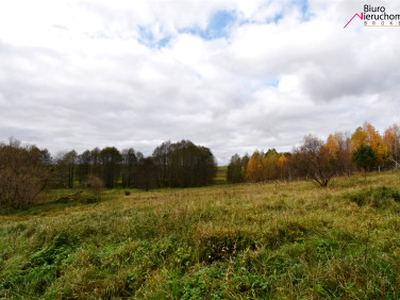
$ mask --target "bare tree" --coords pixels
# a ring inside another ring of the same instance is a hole
[[[27,204],[33,202],[37,196],[46,186],[48,180],[49,172],[42,159],[42,152],[37,147],[33,146],[21,147],[20,142],[12,138],[11,137],[9,145],[1,144],[0,147],[0,205],[7,207],[13,207],[17,208]]]
[[[304,143],[300,148],[295,150],[291,158],[293,166],[300,174],[307,177],[310,176],[316,183],[322,187],[327,187],[329,183],[335,174],[337,169],[337,159],[330,154],[328,148],[325,146],[323,141],[312,135],[309,135],[304,138]]]

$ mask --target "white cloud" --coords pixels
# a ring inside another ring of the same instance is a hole
[[[0,3],[0,139],[6,140],[10,136],[48,148],[54,153],[75,148],[78,152],[98,146],[134,147],[148,155],[161,141],[186,139],[210,147],[221,163],[226,163],[233,154],[274,147],[287,152],[309,132],[324,138],[335,130],[351,131],[366,121],[372,122],[380,131],[398,120],[399,108],[397,90],[400,75],[397,55],[400,45],[398,28],[364,28],[360,20],[354,21],[347,29],[342,28],[353,15],[364,8],[361,2],[310,0],[304,13],[305,1],[113,1],[56,1],[16,1]],[[220,38],[205,39],[193,29],[206,30],[210,25],[210,21],[217,11],[226,11],[236,17]],[[400,10],[400,6],[387,3],[388,8]],[[157,44],[167,37],[168,44]],[[143,43],[142,38],[149,38],[150,44]]]

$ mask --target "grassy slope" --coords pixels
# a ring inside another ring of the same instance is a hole
[[[369,177],[366,182],[358,177],[337,179],[330,189],[321,189],[308,182],[295,182],[288,184],[227,185],[193,189],[136,192],[126,197],[122,191],[110,191],[100,203],[86,204],[84,195],[70,203],[38,205],[27,210],[9,212],[0,216],[0,297],[55,298],[91,298],[130,297],[154,299],[167,298],[216,298],[233,299],[260,298],[389,298],[399,299],[400,295],[400,206],[398,188],[400,173],[385,173]]]

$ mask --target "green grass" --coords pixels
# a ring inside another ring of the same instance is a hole
[[[219,167],[218,167],[216,175],[214,179],[214,183],[217,184],[223,184],[227,183],[226,176],[227,178],[227,171],[228,167],[226,166],[221,166]]]
[[[107,191],[100,201],[91,201],[91,196],[85,192],[65,203],[54,203],[62,196],[74,193],[67,190],[50,191],[40,199],[42,203],[22,210],[2,210],[0,217],[0,298],[121,298],[125,297],[141,299],[248,299],[256,298],[319,299],[335,298],[348,299],[398,299],[400,295],[400,230],[399,173],[388,172],[369,176],[366,181],[361,177],[337,178],[328,189],[319,188],[310,182],[228,185],[186,189],[169,189],[146,192],[131,190],[131,195],[125,195],[125,190]]]

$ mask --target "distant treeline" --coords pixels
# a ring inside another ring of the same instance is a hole
[[[196,145],[187,139],[176,143],[164,142],[154,150],[152,156],[146,157],[140,152],[136,151],[132,148],[124,149],[120,151],[114,147],[107,147],[101,150],[97,148],[78,154],[73,150],[69,152],[60,154],[53,161],[46,157],[47,164],[53,166],[50,183],[50,187],[65,187],[72,188],[76,183],[84,184],[90,176],[96,176],[103,180],[106,188],[112,188],[119,186],[126,188],[140,188],[147,189],[161,187],[184,187],[203,186],[211,183],[216,171],[216,162],[214,156],[208,148]]]
[[[295,178],[311,178],[321,186],[326,187],[334,176],[350,175],[356,170],[368,171],[392,168],[398,168],[400,156],[400,127],[395,124],[390,127],[382,135],[367,121],[362,127],[358,127],[352,134],[346,133],[340,133],[330,134],[325,142],[317,137],[311,135],[305,136],[303,144],[299,148],[294,148],[292,152],[278,153],[275,149],[271,149],[266,152],[256,151],[250,156],[246,154],[241,157],[237,154],[231,157],[227,173],[227,180],[232,183],[249,182],[263,182],[273,180],[282,180],[289,181]]]
[[[187,187],[202,186],[212,183],[217,168],[215,159],[209,148],[196,145],[190,141],[184,140],[176,143],[164,142],[154,150],[152,155],[147,157],[131,148],[120,151],[116,147],[97,148],[87,150],[80,154],[73,150],[59,154],[53,159],[47,149],[39,149],[35,146],[21,146],[20,142],[11,138],[8,144],[0,144],[0,204],[4,206],[20,206],[33,200],[39,192],[46,187],[55,188],[72,188],[76,186],[86,186],[91,182],[99,182],[107,188],[111,189],[116,187],[148,189],[162,187]],[[362,127],[358,127],[352,134],[340,133],[331,134],[325,142],[312,135],[306,136],[302,145],[291,152],[278,153],[274,148],[266,152],[256,151],[251,155],[240,156],[236,154],[231,158],[227,173],[227,180],[232,183],[249,182],[263,182],[273,180],[281,180],[288,181],[301,178],[312,179],[322,187],[326,187],[334,176],[350,175],[357,170],[362,170],[365,174],[369,171],[385,168],[398,168],[400,157],[400,129],[398,125],[390,126],[382,135],[369,123],[365,123]]]
[[[217,167],[216,160],[208,148],[196,145],[187,139],[176,143],[165,142],[155,149],[152,156],[146,157],[141,153],[131,148],[120,151],[114,147],[107,147],[103,149],[95,148],[91,150],[87,150],[80,154],[73,150],[65,153],[61,153],[53,159],[47,149],[39,149],[35,146],[21,146],[19,141],[11,138],[8,144],[0,144],[0,204],[4,206],[13,206],[18,207],[32,201],[40,191],[46,187],[53,188],[72,188],[76,186],[84,186],[89,182],[93,182],[93,178],[101,180],[106,188],[112,189],[116,187],[129,188],[139,188],[147,190],[160,187],[189,187],[202,186],[212,183]]]

